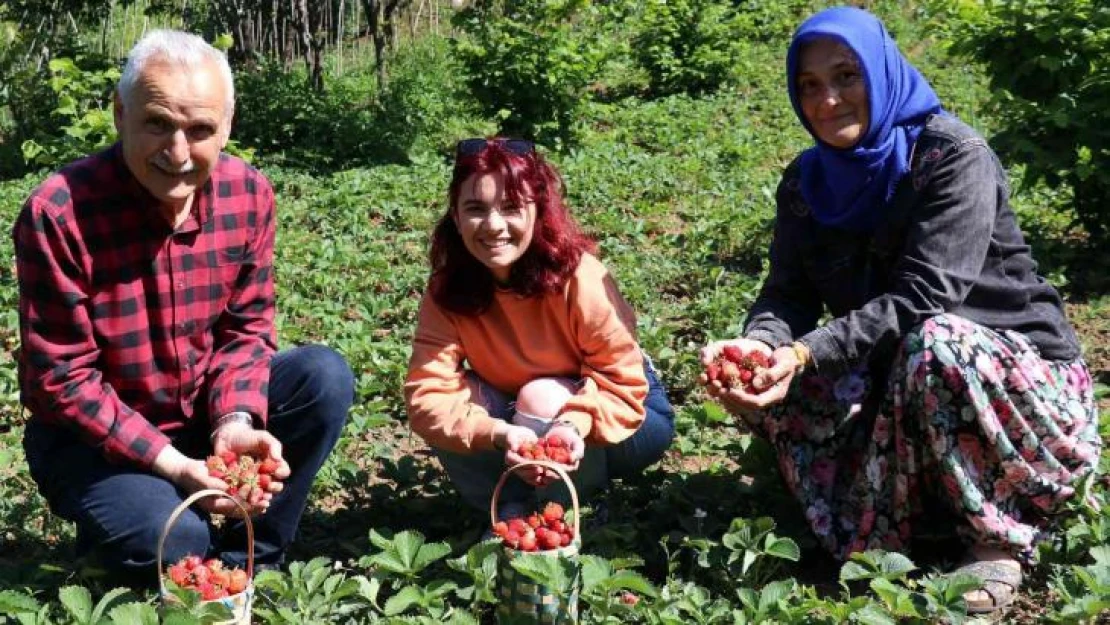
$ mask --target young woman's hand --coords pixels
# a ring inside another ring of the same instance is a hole
[[[504,422],[498,424],[493,437],[498,447],[505,450],[505,462],[508,467],[513,467],[527,460],[517,452],[523,445],[538,442],[538,435],[529,428]],[[536,486],[539,478],[544,472],[541,467],[529,467],[514,473],[521,479],[532,486]]]
[[[585,441],[573,426],[560,424],[556,424],[544,435],[543,440],[558,440],[570,453],[570,462],[562,465],[565,471],[570,472],[577,470],[585,452]],[[561,479],[559,475],[553,471],[540,469],[534,483],[535,487],[542,487]]]

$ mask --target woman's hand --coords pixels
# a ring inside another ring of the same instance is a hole
[[[699,375],[699,383],[706,386],[708,394],[717,400],[731,413],[743,416],[780,402],[785,396],[798,365],[796,354],[790,347],[784,347],[772,352],[771,347],[760,341],[743,338],[714,342],[702,348],[700,354],[702,366],[706,366],[719,356],[725,346],[734,345],[746,352],[756,351],[767,355],[771,364],[752,379],[751,387],[755,390],[750,391],[742,387],[726,388],[718,381],[710,381],[704,372]]]
[[[496,446],[505,450],[505,462],[508,467],[513,467],[527,461],[518,452],[522,446],[537,442],[539,438],[534,431],[529,428],[515,425],[505,422],[501,422],[495,427],[494,438]],[[532,486],[536,486],[537,478],[543,474],[542,467],[529,467],[514,473],[521,479]]]
[[[543,440],[558,440],[570,453],[570,462],[562,466],[568,472],[577,470],[585,452],[585,441],[574,427],[568,424],[556,424],[544,435]],[[542,487],[561,479],[557,473],[540,468],[539,476],[534,485],[538,487]]]

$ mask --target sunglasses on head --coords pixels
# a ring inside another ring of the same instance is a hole
[[[472,138],[462,140],[458,142],[456,150],[456,158],[475,155],[480,153],[493,144],[498,144],[506,150],[519,156],[527,156],[533,154],[535,150],[534,142],[522,139],[496,139]]]

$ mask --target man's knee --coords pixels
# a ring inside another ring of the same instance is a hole
[[[95,548],[100,557],[109,568],[124,572],[141,572],[156,567],[159,544],[168,516],[152,513],[132,521],[128,526],[117,530],[118,534],[106,536]],[[211,529],[205,520],[191,510],[186,510],[166,533],[162,554],[163,568],[187,555],[206,557],[212,544]]]
[[[516,408],[518,412],[543,419],[554,419],[568,399],[574,395],[575,385],[573,381],[563,378],[538,378],[524,385],[518,393],[516,401]]]
[[[329,347],[320,345],[306,345],[295,349],[295,375],[308,403],[316,408],[316,415],[326,429],[338,432],[342,429],[348,411],[354,400],[354,375],[349,365],[339,353]]]

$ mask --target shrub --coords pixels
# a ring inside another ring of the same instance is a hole
[[[601,73],[608,47],[604,38],[595,37],[590,28],[596,9],[589,0],[480,0],[455,14],[454,23],[467,35],[455,39],[456,51],[465,69],[470,88],[487,113],[501,119],[501,131],[507,134],[532,138],[558,146],[573,142],[580,104],[587,95],[587,89]]]
[[[396,150],[411,155],[449,150],[461,137],[492,135],[496,130],[491,122],[480,117],[477,104],[471,97],[462,78],[462,69],[447,40],[439,37],[428,36],[414,41],[397,51],[389,65],[389,78],[380,98],[380,123],[387,142]]]
[[[1110,6],[1097,0],[1027,0],[988,4],[984,11],[956,4],[966,27],[953,30],[956,51],[983,60],[989,71],[993,90],[992,107],[1002,129],[991,141],[1007,158],[1027,164],[1023,181],[1028,185],[1043,181],[1051,185],[1066,184],[1071,188],[1076,216],[1095,240],[1105,240],[1110,234],[1110,132],[1110,60],[1105,51],[1110,48]]]
[[[361,163],[392,162],[404,160],[404,155],[390,149],[384,140],[376,117],[374,76],[369,72],[354,72],[329,79],[327,92],[313,90],[303,69],[287,70],[278,62],[264,61],[257,67],[236,74],[237,98],[233,135],[242,144],[255,148],[262,157],[314,171],[329,171]]]
[[[737,15],[729,3],[716,0],[650,0],[645,3],[641,27],[633,42],[633,51],[638,62],[650,75],[650,87],[655,96],[682,92],[697,93],[715,90],[725,81],[740,55],[743,42],[737,38]]]
[[[25,168],[55,167],[110,145],[116,139],[111,107],[112,92],[121,72],[105,58],[91,55],[79,55],[72,58],[54,58],[41,72],[28,69],[18,72],[11,82],[8,101],[15,122],[9,145],[19,145]],[[22,171],[19,164],[11,163],[12,173]]]

